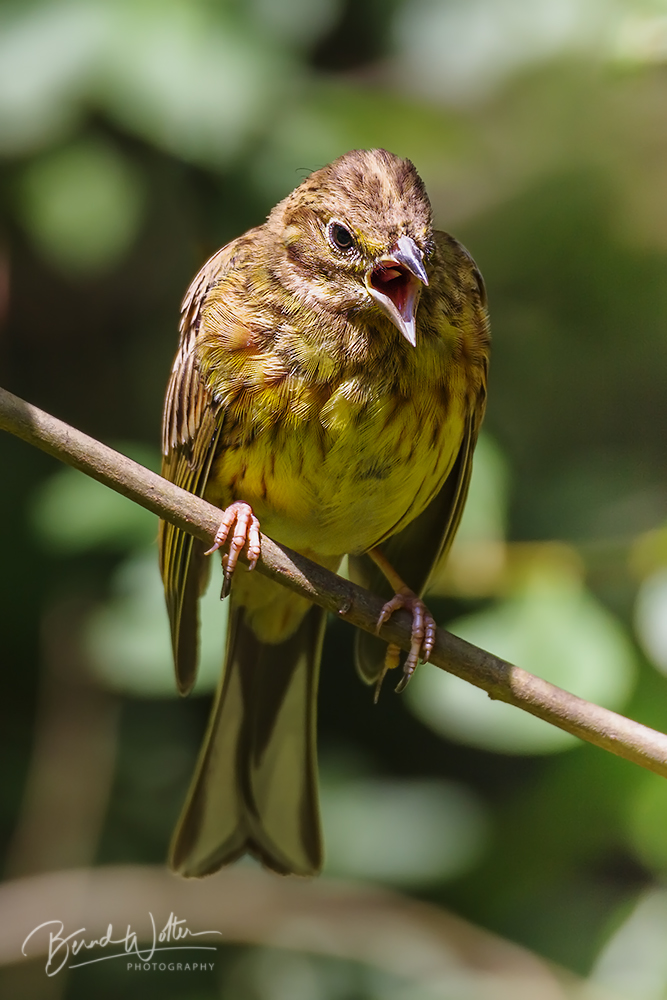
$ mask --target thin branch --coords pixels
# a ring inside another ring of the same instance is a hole
[[[486,690],[490,697],[520,708],[580,738],[667,777],[667,739],[665,735],[573,695],[439,628],[430,663]],[[0,427],[64,462],[84,472],[203,541],[211,542],[221,519],[219,510],[124,456],[0,388]],[[373,633],[383,604],[380,598],[262,535],[262,553],[256,571],[277,581],[361,629]],[[411,616],[405,611],[399,611],[381,628],[380,637],[407,650],[410,646]]]

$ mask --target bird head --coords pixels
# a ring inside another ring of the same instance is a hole
[[[428,265],[433,246],[431,207],[422,182],[412,163],[383,150],[354,150],[314,173],[274,210],[268,221],[278,223],[295,281],[300,282],[304,293],[332,311],[349,315],[386,316],[411,345],[416,345],[416,313],[422,288],[428,284]]]

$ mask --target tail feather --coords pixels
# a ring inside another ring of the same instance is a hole
[[[315,875],[322,867],[322,854],[317,785],[316,722],[317,681],[326,613],[312,606],[291,637],[277,644],[260,642],[246,621],[243,607],[232,607],[227,644],[226,666],[217,695],[192,785],[171,845],[170,862],[174,869],[188,878],[209,874],[248,851],[279,874]]]

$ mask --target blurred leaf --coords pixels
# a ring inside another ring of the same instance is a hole
[[[667,873],[667,782],[663,777],[653,774],[644,774],[635,794],[629,803],[629,831],[632,845],[642,863],[664,877]]]
[[[592,983],[613,990],[620,1000],[662,1000],[667,994],[667,950],[664,945],[667,940],[667,892],[663,889],[652,889],[643,894],[628,917],[603,948],[591,973]]]
[[[620,623],[589,594],[574,575],[550,566],[533,572],[513,596],[484,611],[450,623],[449,629],[455,634],[583,698],[610,708],[620,708],[631,691],[637,666],[634,650]],[[444,735],[470,745],[506,753],[551,753],[575,744],[576,738],[510,705],[489,699],[485,692],[445,672],[422,666],[408,689],[409,704],[421,720]]]
[[[395,39],[404,76],[418,92],[430,94],[437,93],[450,99],[468,99],[486,95],[505,78],[527,64],[544,60],[570,48],[577,48],[593,27],[598,27],[605,5],[572,0],[474,0],[447,2],[440,0],[409,0],[402,7],[395,23]]]
[[[281,40],[290,46],[311,44],[320,37],[335,23],[343,0],[281,0],[277,3],[273,0],[245,0],[244,11],[252,17],[261,33]]]
[[[119,0],[113,5],[115,21],[98,81],[99,97],[117,122],[183,159],[216,166],[229,162],[265,120],[274,104],[286,91],[292,78],[291,63],[279,46],[248,30],[226,5],[209,3],[205,0]]]
[[[661,0],[615,0],[611,2],[596,0],[408,0],[400,6],[394,25],[394,38],[400,72],[415,91],[431,98],[436,94],[450,101],[463,103],[487,97],[508,79],[530,66],[560,57],[578,55],[592,61],[597,58],[635,62],[663,62],[667,56],[665,41],[665,9]]]
[[[326,843],[326,869],[328,873],[407,885],[422,885],[459,875],[476,863],[483,851],[487,835],[487,820],[480,802],[469,789],[452,782],[425,780],[393,781],[380,779],[350,780],[334,784],[326,782],[326,770],[322,784],[323,823]]]
[[[27,167],[20,181],[20,212],[24,225],[45,256],[66,271],[82,275],[93,274],[113,266],[125,254],[138,233],[143,207],[143,186],[138,175],[127,159],[110,143],[97,139],[84,139],[34,161]]]
[[[103,3],[77,2],[60,3],[7,5],[0,15],[0,152],[16,154],[31,151],[57,139],[77,122],[92,72],[98,59],[107,28],[107,18]]]
[[[83,473],[65,466],[44,482],[33,498],[30,515],[33,530],[52,550],[74,554],[94,548],[124,549],[147,544],[156,541],[158,525],[156,516],[149,511]],[[159,456],[151,449],[135,444],[118,446],[120,450],[141,464],[153,470],[159,469]]]
[[[91,615],[86,628],[86,642],[94,671],[108,687],[136,697],[177,697],[167,615],[155,549],[132,556],[119,567],[112,581],[112,596],[106,604]],[[219,602],[222,579],[220,561],[214,558],[211,562],[212,583],[200,604],[201,626],[200,670],[194,693],[205,693],[215,688],[221,672],[229,602]]]
[[[649,659],[663,674],[667,674],[667,569],[661,569],[642,582],[637,595],[635,609],[635,626],[639,640]]]

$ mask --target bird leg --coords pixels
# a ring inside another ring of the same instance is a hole
[[[248,504],[244,502],[234,502],[225,509],[221,523],[216,533],[213,545],[204,555],[209,555],[222,547],[226,542],[233,524],[234,528],[228,551],[222,558],[224,576],[221,599],[228,595],[232,576],[242,550],[246,548],[249,570],[255,568],[261,552],[259,521]]]
[[[376,626],[377,633],[397,609],[404,608],[412,613],[411,647],[403,666],[403,675],[396,688],[399,693],[405,689],[420,659],[424,662],[428,660],[435,644],[436,624],[426,605],[404,582],[391,565],[379,548],[375,547],[367,553],[381,571],[396,592],[394,596],[384,604]],[[389,642],[383,668],[376,686],[375,700],[377,701],[381,684],[387,671],[398,666],[400,657],[400,646]]]

